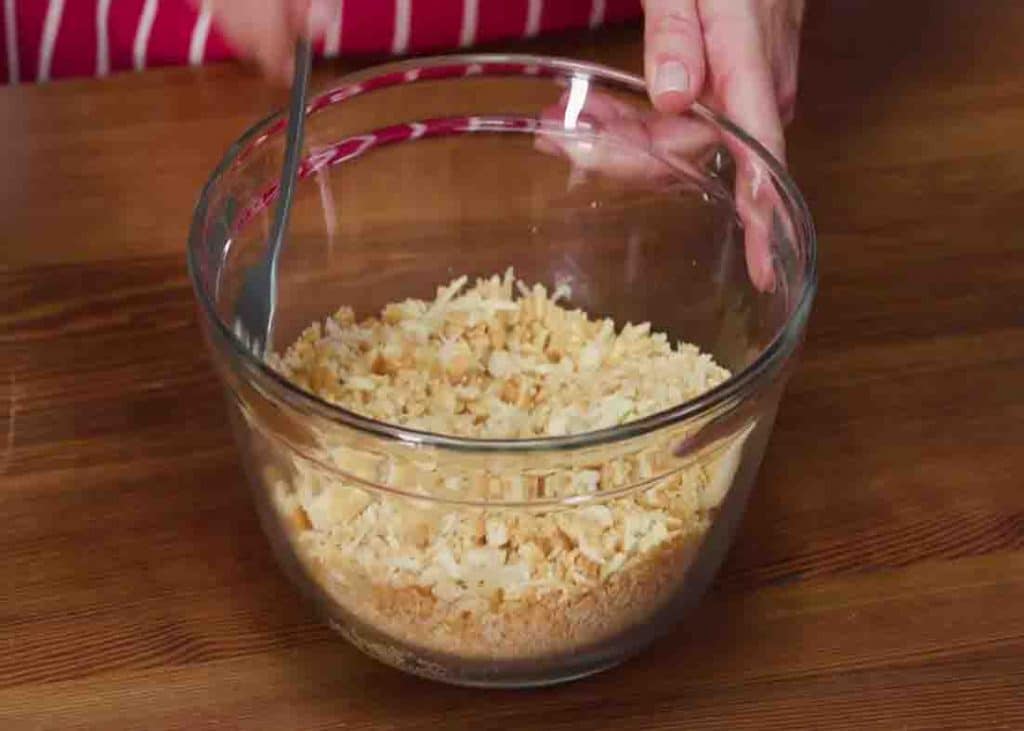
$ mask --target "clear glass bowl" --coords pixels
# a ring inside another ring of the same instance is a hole
[[[729,379],[690,401],[630,423],[584,434],[517,440],[457,438],[381,423],[340,408],[299,389],[246,351],[232,333],[233,310],[245,269],[264,253],[283,150],[283,119],[279,113],[259,123],[233,145],[202,191],[188,242],[189,265],[206,339],[228,395],[237,441],[265,528],[284,567],[338,631],[369,654],[407,671],[451,683],[486,686],[532,686],[570,680],[616,664],[668,630],[705,592],[728,549],[751,491],[793,356],[802,338],[816,283],[814,233],[806,206],[786,172],[758,144],[723,118],[699,106],[683,117],[661,118],[650,108],[641,79],[600,66],[549,57],[471,55],[406,61],[353,73],[313,99],[307,117],[306,150],[288,241],[282,255],[273,347],[281,352],[309,325],[348,304],[362,317],[409,296],[431,300],[437,287],[461,275],[488,276],[512,268],[525,281],[571,286],[570,304],[620,324],[648,322],[671,338],[693,343],[733,373]]]

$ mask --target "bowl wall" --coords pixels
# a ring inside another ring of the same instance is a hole
[[[554,59],[475,56],[398,63],[343,79],[313,102],[307,124],[307,152],[280,271],[273,347],[283,350],[307,326],[347,304],[363,317],[410,296],[430,300],[438,286],[460,276],[491,276],[512,267],[524,281],[570,287],[570,304],[620,324],[642,322],[711,354],[734,377],[699,399],[624,427],[559,439],[496,443],[454,439],[371,422],[298,391],[246,353],[231,333],[232,312],[246,268],[263,255],[281,161],[283,133],[280,117],[267,119],[238,141],[205,189],[194,220],[188,258],[207,340],[227,388],[236,435],[267,533],[287,570],[338,630],[369,653],[406,670],[453,683],[504,686],[539,685],[578,677],[617,663],[669,628],[705,591],[730,544],[757,472],[792,357],[803,332],[814,287],[814,235],[801,198],[781,169],[741,132],[702,108],[676,120],[660,120],[650,109],[639,80],[607,69]],[[770,287],[752,285],[748,261],[752,225],[742,177],[753,161],[762,168],[765,230],[773,268]],[[409,579],[431,567],[443,538],[475,532],[479,551],[469,563],[500,563],[478,575],[460,563],[453,584]],[[492,540],[491,527],[528,534],[542,552],[528,592],[500,571],[526,555],[516,539]],[[381,549],[368,549],[376,535],[383,545],[414,546],[380,570]],[[538,576],[569,560],[583,576],[562,573],[541,592]],[[668,148],[651,130],[673,124]],[[595,536],[608,550],[596,557],[586,542]],[[577,489],[582,472],[599,474]]]

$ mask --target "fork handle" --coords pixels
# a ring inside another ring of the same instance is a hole
[[[305,37],[301,37],[296,41],[295,56],[295,68],[290,98],[286,136],[286,144],[277,205],[266,256],[267,278],[267,314],[265,348],[271,343],[276,308],[278,259],[287,230],[297,179],[297,173],[302,154],[303,135],[312,55],[310,41]]]
[[[295,67],[290,99],[286,136],[286,145],[277,206],[270,239],[269,257],[275,263],[280,251],[287,228],[295,189],[298,168],[301,158],[306,104],[311,66],[311,47],[309,39],[301,36],[296,42],[295,55]]]

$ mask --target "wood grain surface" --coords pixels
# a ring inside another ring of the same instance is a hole
[[[319,624],[274,565],[243,484],[218,387],[199,337],[183,259],[185,232],[197,190],[229,142],[280,98],[250,72],[229,66],[0,90],[0,435],[0,728],[684,729],[1024,729],[1024,5],[1016,1],[809,2],[799,112],[789,136],[791,166],[816,216],[822,251],[821,288],[802,361],[791,382],[742,532],[711,595],[679,632],[617,670],[542,692],[487,692],[445,687],[402,675],[362,656]],[[640,32],[630,30],[544,42],[534,48],[639,68]]]

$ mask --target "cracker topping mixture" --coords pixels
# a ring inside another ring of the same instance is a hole
[[[609,636],[651,615],[683,577],[687,559],[735,475],[742,439],[685,469],[665,470],[656,447],[594,465],[571,465],[539,482],[537,476],[421,474],[453,493],[476,498],[469,486],[484,484],[486,497],[513,500],[546,495],[592,495],[664,475],[648,487],[617,497],[549,511],[472,507],[376,494],[294,457],[290,476],[274,484],[278,508],[289,523],[297,551],[341,605],[363,621],[404,642],[456,654],[510,657],[560,651]],[[358,322],[349,307],[310,327],[273,365],[293,382],[332,403],[382,421],[443,434],[479,438],[530,438],[581,433],[612,427],[673,407],[723,382],[730,374],[691,344],[673,344],[647,324],[616,326],[564,305],[571,292],[515,281],[512,271],[468,284],[466,276],[438,289],[434,301],[408,300],[386,306],[379,315]],[[348,447],[331,451],[330,462],[354,475],[366,459]],[[403,468],[392,464],[381,470],[394,474]]]

